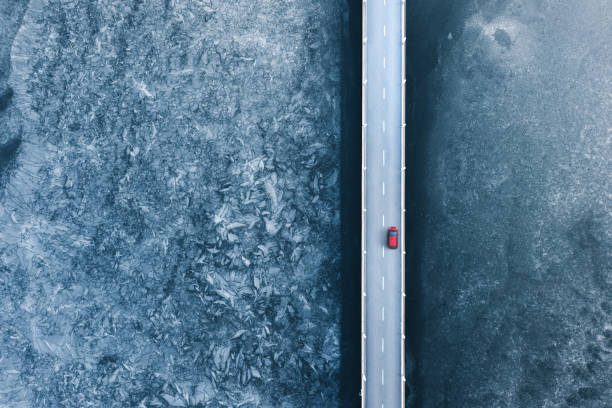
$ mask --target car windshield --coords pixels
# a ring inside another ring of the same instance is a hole
[[[397,234],[397,232],[395,231],[391,231],[390,234],[392,236],[396,236]]]

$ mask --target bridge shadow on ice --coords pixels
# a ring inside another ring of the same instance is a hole
[[[340,384],[340,407],[359,407],[361,349],[360,338],[360,291],[361,287],[360,256],[361,245],[360,240],[360,213],[361,191],[360,175],[361,159],[361,26],[361,0],[348,0],[348,9],[343,26],[342,49],[343,70],[342,76],[341,165],[341,269],[342,316],[341,327],[341,361]]]

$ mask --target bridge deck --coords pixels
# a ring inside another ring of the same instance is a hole
[[[404,272],[404,142],[405,58],[404,54],[405,0],[370,0],[363,3],[363,67],[362,188],[362,359],[362,407],[404,407]],[[386,233],[390,226],[396,226],[400,231],[400,248],[394,251],[386,247]]]

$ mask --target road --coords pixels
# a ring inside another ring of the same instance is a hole
[[[363,268],[362,275],[362,406],[369,408],[391,408],[404,406],[404,361],[403,286],[404,282],[403,239],[403,178],[404,160],[403,155],[404,141],[404,52],[403,47],[405,2],[401,0],[367,0],[364,4],[364,16],[363,119],[362,137],[363,151],[362,207],[363,212],[362,225]],[[400,231],[400,248],[393,250],[386,247],[386,234],[390,226],[396,226]]]

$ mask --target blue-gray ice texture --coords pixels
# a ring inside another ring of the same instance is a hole
[[[278,407],[335,406],[339,380],[339,222],[340,42],[343,1],[87,0],[1,1],[0,6],[0,310],[0,407],[22,408],[61,407]]]
[[[412,43],[426,39],[435,23],[439,29],[432,44],[437,64],[425,80],[432,121],[418,137],[422,138],[424,204],[417,220],[421,224],[420,261],[422,336],[417,354],[416,390],[419,407],[487,408],[498,407],[559,407],[606,408],[612,403],[612,180],[612,4],[609,0],[571,1],[500,0],[496,1],[417,1],[411,4],[411,22],[422,24],[422,38],[411,38]],[[410,61],[417,68],[422,61]]]

